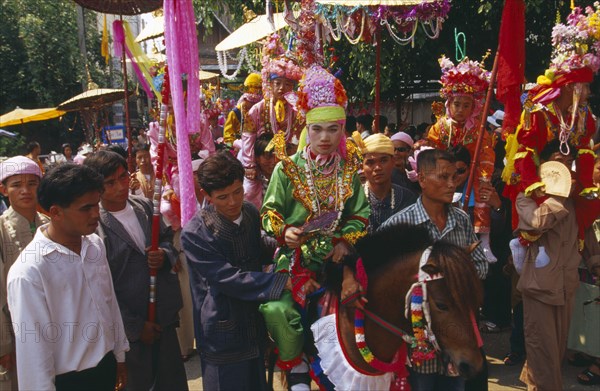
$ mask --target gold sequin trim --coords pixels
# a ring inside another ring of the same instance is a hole
[[[343,235],[342,238],[348,242],[349,243],[353,245],[361,238],[367,235],[367,232],[363,230],[364,231],[352,232]]]

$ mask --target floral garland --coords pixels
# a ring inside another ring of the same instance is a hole
[[[560,71],[567,71],[584,67],[589,67],[596,73],[600,68],[600,2],[596,1],[593,6],[589,6],[585,8],[585,14],[580,7],[575,7],[567,18],[567,24],[558,23],[554,27],[552,33],[552,40],[553,50],[550,69],[555,72]]]
[[[428,0],[415,5],[405,6],[335,6],[319,4],[314,8],[315,13],[323,20],[328,33],[336,40],[340,40],[342,32],[351,44],[356,44],[361,41],[371,42],[373,37],[372,32],[377,25],[385,25],[396,42],[402,45],[413,43],[417,28],[420,23],[427,37],[434,39],[438,37],[442,24],[447,17],[451,7],[451,0]],[[393,31],[390,21],[396,24],[395,28],[399,31],[404,33],[406,37],[402,37]],[[353,39],[350,34],[355,34],[359,31]],[[362,20],[358,16],[362,12]]]
[[[433,360],[436,356],[436,350],[430,341],[426,331],[423,308],[423,290],[422,285],[419,284],[413,287],[411,294],[410,311],[411,309],[411,320],[414,338],[411,351],[411,360],[417,367],[422,365],[426,361]]]

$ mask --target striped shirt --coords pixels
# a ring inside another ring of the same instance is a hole
[[[407,224],[425,227],[428,231],[430,236],[433,241],[443,240],[461,247],[466,247],[479,240],[474,232],[472,224],[468,215],[462,210],[453,206],[449,206],[446,225],[441,232],[437,226],[430,218],[422,203],[422,197],[419,197],[416,203],[395,214],[382,224],[380,228],[401,224]],[[485,279],[488,271],[488,263],[482,248],[479,245],[471,255],[478,275],[480,279]],[[423,362],[421,366],[412,368],[419,373],[426,374],[443,373],[440,359]]]

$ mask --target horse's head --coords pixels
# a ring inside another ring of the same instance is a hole
[[[430,275],[442,274],[443,278],[427,282],[427,290],[430,308],[432,329],[441,348],[443,362],[451,372],[456,371],[463,377],[470,378],[481,370],[483,363],[483,359],[479,348],[475,317],[482,299],[482,293],[481,282],[478,277],[469,253],[460,247],[442,242],[434,244],[428,260],[420,269]]]

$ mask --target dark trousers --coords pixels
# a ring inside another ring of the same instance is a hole
[[[511,353],[523,355],[525,354],[525,341],[523,325],[523,303],[521,300],[513,309],[513,327],[511,331],[510,340]]]
[[[126,390],[183,391],[187,391],[188,387],[186,374],[177,337],[175,326],[166,326],[162,331],[159,339],[155,341],[152,345],[146,345],[140,341],[130,342],[130,349],[126,354],[126,363],[128,374],[128,378]]]
[[[465,382],[462,377],[453,377],[436,374],[421,374],[409,370],[410,372],[409,381],[412,391],[463,391]]]
[[[229,364],[214,364],[201,359],[203,390],[236,391],[255,391],[267,390],[264,361],[262,354],[258,358]]]
[[[87,390],[110,391],[114,391],[116,382],[116,360],[112,351],[105,355],[96,367],[80,371],[74,371],[55,376],[55,385],[57,391],[74,391]]]
[[[471,379],[465,381],[465,391],[488,391],[488,376],[489,378],[488,369],[488,364],[486,359],[486,355],[482,347],[480,349],[483,359],[483,366],[480,372]]]

